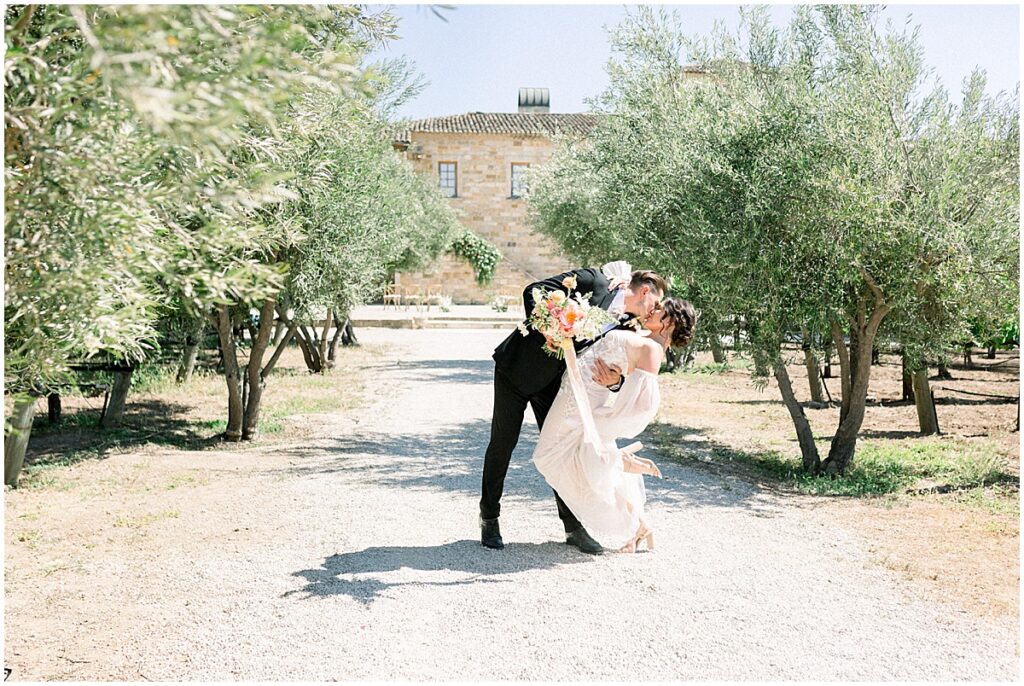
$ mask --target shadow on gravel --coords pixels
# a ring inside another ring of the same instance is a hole
[[[541,544],[510,543],[500,552],[483,549],[478,542],[464,540],[435,546],[413,547],[373,547],[357,552],[336,554],[326,558],[321,568],[297,571],[292,575],[305,579],[307,583],[301,588],[286,592],[282,597],[302,594],[306,598],[346,595],[368,605],[391,589],[403,586],[456,586],[480,583],[501,583],[509,581],[492,577],[539,569],[548,569],[567,564],[576,564],[593,560],[590,556],[575,551],[561,543],[549,542]],[[461,578],[452,579],[448,573],[443,581],[436,579],[431,572],[454,572],[462,574]],[[381,576],[398,571],[401,578],[390,580]],[[368,578],[363,575],[379,575]]]
[[[400,370],[403,374],[408,373],[410,378],[419,382],[426,381],[433,383],[460,384],[491,384],[494,380],[494,363],[491,359],[483,360],[471,360],[431,359],[429,360],[398,361],[390,368]]]
[[[347,476],[357,481],[401,489],[423,489],[446,492],[479,499],[483,457],[490,435],[490,420],[478,420],[440,427],[433,433],[366,433],[356,436],[335,438],[329,444],[289,450],[298,460],[286,473],[299,476],[328,475]],[[663,479],[645,479],[649,502],[659,507],[678,508],[727,507],[769,512],[774,509],[764,507],[764,489],[755,483],[701,469],[695,462],[718,454],[720,446],[693,429],[677,427],[667,436],[663,430],[666,425],[654,425],[638,438],[648,446],[643,452],[658,463],[664,475]],[[538,435],[535,424],[525,424],[505,481],[504,502],[516,498],[538,502],[553,501],[552,491],[530,460]],[[675,461],[665,450],[675,454],[682,450],[696,461]]]

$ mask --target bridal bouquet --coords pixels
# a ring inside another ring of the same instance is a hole
[[[591,340],[597,337],[606,325],[616,323],[617,320],[604,310],[589,304],[589,295],[571,294],[576,285],[575,277],[567,277],[562,283],[567,291],[555,290],[545,292],[538,288],[533,288],[534,307],[525,324],[520,324],[519,329],[523,336],[528,335],[527,324],[552,340],[555,346],[554,350],[548,349],[549,353],[561,359],[572,346],[574,340]]]

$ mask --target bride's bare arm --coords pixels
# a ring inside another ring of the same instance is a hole
[[[651,373],[657,374],[661,365],[663,354],[662,347],[653,341],[646,338],[640,338],[637,346],[635,367]]]

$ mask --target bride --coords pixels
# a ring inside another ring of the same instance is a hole
[[[616,438],[633,438],[645,429],[658,410],[660,399],[657,374],[667,347],[687,346],[692,338],[696,322],[695,310],[688,301],[668,297],[645,323],[647,336],[629,329],[614,329],[578,356],[578,362],[602,446],[602,454],[585,441],[582,420],[566,373],[541,433],[533,457],[538,470],[589,532],[607,546],[634,553],[642,541],[653,550],[653,533],[644,519],[645,492],[642,474],[662,476],[653,462],[634,454],[642,445],[637,443],[619,449]],[[625,373],[625,380],[617,394],[592,380],[594,367],[599,364],[614,366]]]

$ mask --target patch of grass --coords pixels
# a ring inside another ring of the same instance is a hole
[[[66,466],[78,460],[74,454],[68,456],[69,462],[60,464],[24,467],[19,478],[18,487],[34,490],[45,490],[68,491],[72,489],[74,485],[72,481],[59,477],[56,468]]]
[[[112,454],[152,446],[192,451],[220,448],[226,424],[224,381],[209,358],[205,364],[198,364],[190,381],[184,384],[176,383],[177,363],[155,363],[136,370],[122,426],[111,429],[101,429],[99,423],[103,397],[83,399],[83,394],[74,388],[67,391],[62,422],[51,426],[46,417],[44,401],[39,405],[19,486],[28,488],[69,490],[82,485],[77,479],[58,478],[59,468],[71,466],[83,461],[103,459]],[[385,351],[381,346],[339,349],[339,365],[346,369],[344,373],[311,374],[304,368],[298,348],[289,348],[269,381],[264,395],[259,434],[269,440],[288,437],[294,429],[301,435],[310,429],[309,423],[294,423],[289,420],[296,415],[351,411],[366,402],[364,373]],[[86,372],[79,375],[82,383],[109,381],[104,372]]]
[[[1020,514],[1019,488],[1017,484],[999,483],[990,486],[978,487],[956,493],[954,501],[968,507],[979,508],[991,514],[1014,520],[1019,520]],[[1005,531],[1006,522],[991,522],[990,524],[995,527],[1001,532]]]
[[[322,413],[337,409],[341,406],[342,400],[339,395],[315,396],[298,395],[284,398],[266,408],[266,418],[283,419],[293,415]]]
[[[720,444],[713,444],[696,455],[680,449],[678,441],[673,439],[678,429],[669,425],[656,425],[655,434],[660,450],[674,457],[721,465],[731,464],[757,477],[766,478],[805,494],[833,496],[868,496],[900,493],[912,488],[931,485],[940,486],[961,494],[990,488],[990,494],[969,496],[989,508],[1009,508],[1007,493],[1019,490],[1018,478],[1010,473],[1006,460],[992,444],[938,439],[860,441],[852,466],[845,475],[835,478],[823,475],[812,476],[804,472],[798,455],[774,450],[741,450]],[[992,485],[997,485],[1003,490],[991,491]]]
[[[859,448],[854,461],[854,468],[870,472],[884,472],[892,474],[901,484],[912,485],[917,481],[928,480],[957,489],[978,487],[999,483],[1017,482],[1016,477],[1009,473],[1006,459],[989,443],[944,440],[933,438],[925,439],[894,441],[867,441]]]
[[[146,364],[135,370],[132,375],[131,393],[140,393],[159,394],[179,385],[176,380],[177,370],[177,365],[157,364]]]

